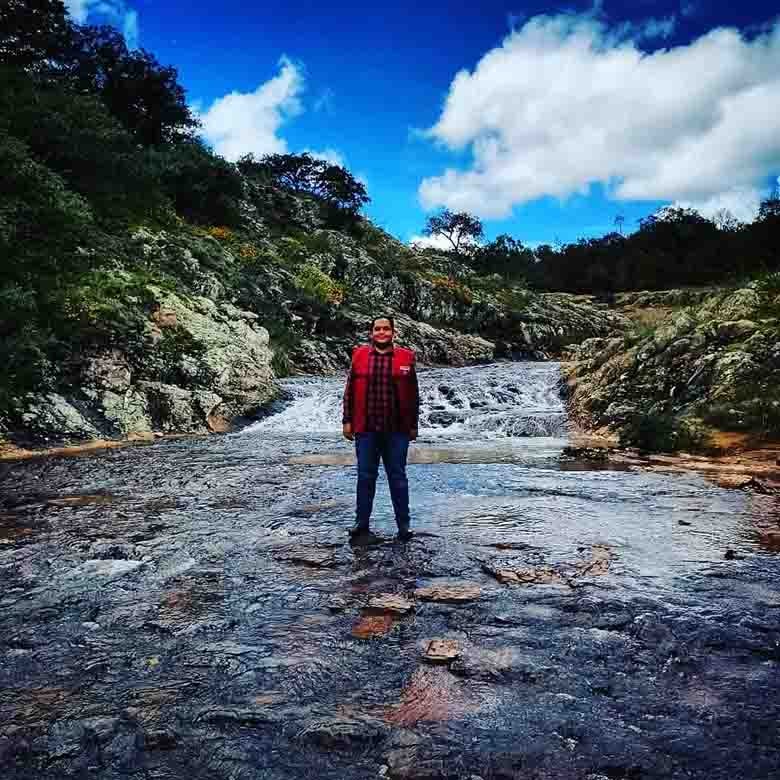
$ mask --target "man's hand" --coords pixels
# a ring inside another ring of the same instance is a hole
[[[417,439],[418,435],[418,429],[416,428],[412,428],[414,429],[411,429],[409,437],[411,442]]]
[[[354,440],[354,434],[351,423],[344,423],[342,427],[343,429],[343,436],[350,441]]]

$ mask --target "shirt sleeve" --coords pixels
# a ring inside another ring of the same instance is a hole
[[[348,424],[352,422],[353,397],[354,393],[353,382],[353,373],[350,367],[343,399],[343,411],[342,424]]]
[[[419,384],[415,366],[413,364],[411,372],[412,382],[415,394],[415,412],[414,425],[416,429],[419,423],[420,401]]]

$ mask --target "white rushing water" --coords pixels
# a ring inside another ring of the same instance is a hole
[[[446,439],[473,439],[519,437],[560,437],[566,435],[567,423],[564,403],[561,395],[562,379],[558,363],[517,362],[473,367],[419,370],[421,401],[420,435],[427,438]],[[336,378],[302,377],[285,380],[281,383],[291,398],[280,410],[246,429],[244,433],[310,434],[339,432],[341,427],[341,411],[345,377]]]

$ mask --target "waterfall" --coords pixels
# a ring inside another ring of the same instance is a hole
[[[446,440],[518,437],[558,437],[566,435],[567,419],[561,392],[562,382],[559,364],[518,362],[462,368],[423,369],[418,372],[421,398],[420,437]],[[288,400],[276,404],[278,410],[246,429],[243,434],[269,433],[286,434],[337,433],[341,427],[341,407],[345,378],[297,377],[281,381]]]

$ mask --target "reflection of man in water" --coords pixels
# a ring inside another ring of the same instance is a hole
[[[352,363],[344,395],[343,412],[343,433],[346,438],[355,441],[358,469],[356,522],[349,535],[353,537],[368,532],[375,491],[380,457],[387,475],[398,531],[398,538],[405,541],[411,538],[408,488],[406,465],[409,442],[418,438],[419,396],[414,351],[394,345],[395,330],[393,317],[381,316],[373,320],[370,333],[371,344],[357,347],[353,350]]]

